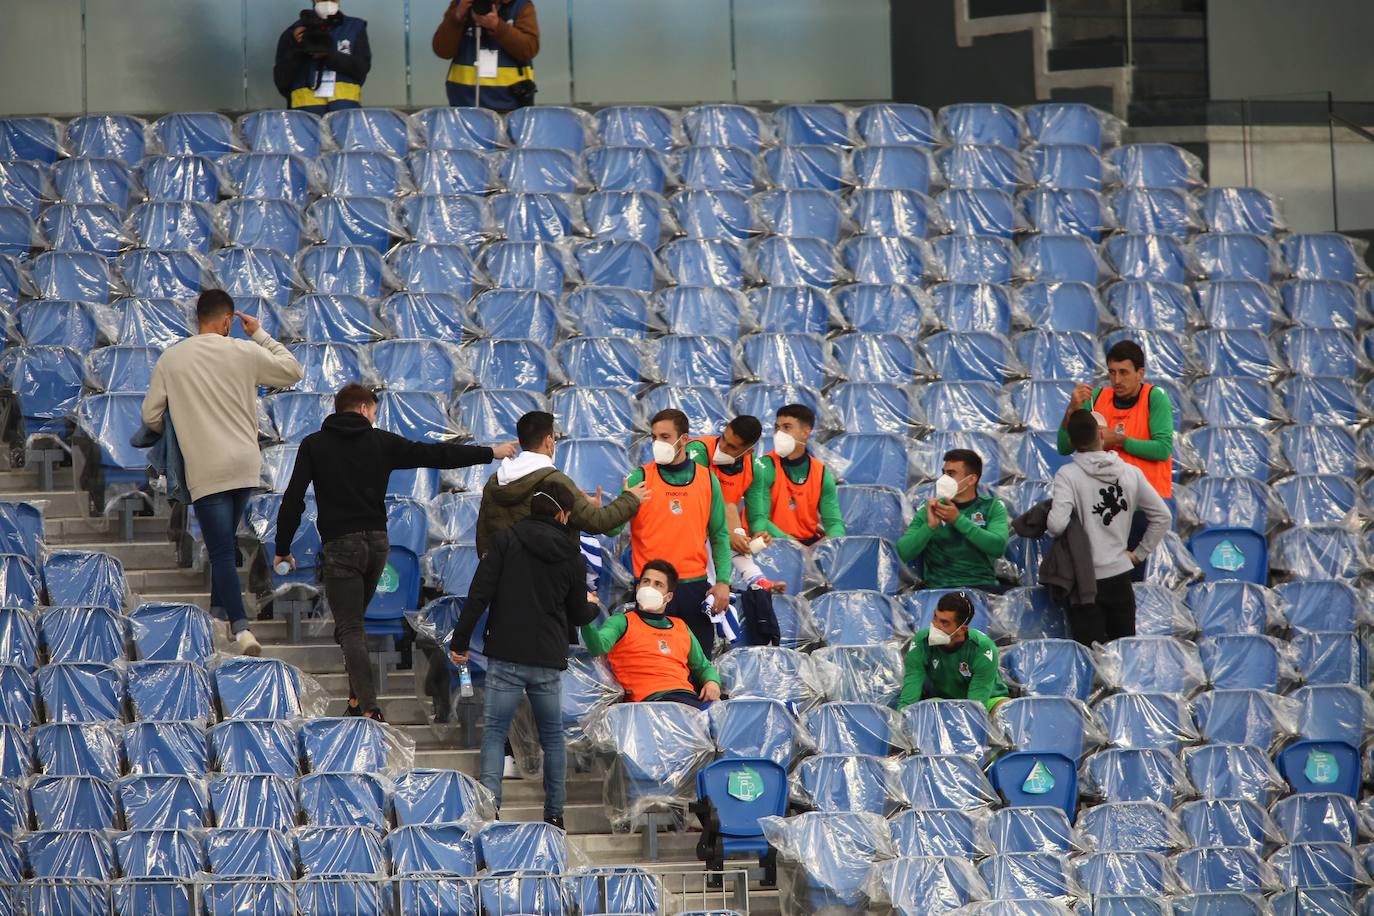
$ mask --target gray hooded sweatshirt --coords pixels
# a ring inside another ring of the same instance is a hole
[[[1142,510],[1148,519],[1148,528],[1134,553],[1141,563],[1163,538],[1171,522],[1170,510],[1138,468],[1125,462],[1113,451],[1075,452],[1071,462],[1058,470],[1053,481],[1052,504],[1046,527],[1048,534],[1058,537],[1067,528],[1072,513],[1076,510],[1090,541],[1096,578],[1101,580],[1130,571],[1134,566],[1126,550],[1133,514]]]

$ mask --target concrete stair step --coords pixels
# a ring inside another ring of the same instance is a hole
[[[59,518],[50,516],[46,519],[45,534],[49,544],[97,543],[104,545],[122,542],[122,533],[117,519],[95,518]],[[134,537],[140,542],[158,541],[170,547],[166,539],[169,520],[166,516],[134,518]]]
[[[210,597],[208,589],[202,590],[175,590],[149,589],[141,591],[134,589],[143,601],[149,603],[181,603],[192,604],[208,610],[210,606]]]
[[[173,572],[186,576],[199,576],[203,578],[204,573],[179,568],[176,564],[175,549],[164,539],[150,539],[131,542],[110,540],[104,541],[85,540],[54,545],[65,549],[107,553],[119,559],[124,566],[127,580],[135,572]]]
[[[29,487],[8,491],[0,490],[0,499],[16,502],[44,503],[43,508],[45,519],[90,518],[88,510],[89,504],[86,494],[72,491],[42,491],[37,488],[37,480],[32,480]]]

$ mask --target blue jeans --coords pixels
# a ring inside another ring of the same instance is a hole
[[[480,781],[494,796],[499,811],[506,742],[511,722],[523,695],[528,695],[543,752],[544,818],[562,817],[566,796],[566,749],[561,710],[561,670],[513,663],[489,658],[485,682],[484,731],[480,752]]]
[[[229,620],[232,635],[249,629],[236,562],[236,534],[252,490],[247,487],[215,493],[194,501],[193,505],[211,563],[211,606],[223,608]]]

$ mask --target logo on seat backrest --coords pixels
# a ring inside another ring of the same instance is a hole
[[[764,791],[764,782],[759,772],[747,766],[730,772],[727,783],[727,793],[732,797],[744,802],[752,802],[761,797]]]

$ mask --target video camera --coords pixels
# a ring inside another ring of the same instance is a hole
[[[474,16],[483,16],[488,14],[494,10],[497,4],[497,0],[473,0],[471,8],[471,11]]]

